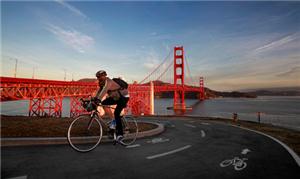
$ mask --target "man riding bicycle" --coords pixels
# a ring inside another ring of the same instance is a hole
[[[126,107],[129,100],[129,96],[128,89],[123,87],[115,81],[114,80],[107,77],[107,73],[103,70],[99,70],[96,74],[99,84],[99,88],[94,99],[97,102],[102,104],[103,105],[116,105],[116,107],[114,113],[116,125],[116,129],[117,141],[119,141],[123,139],[123,129],[121,119],[121,114],[122,110]],[[106,99],[101,102],[101,99],[107,94],[108,96]]]

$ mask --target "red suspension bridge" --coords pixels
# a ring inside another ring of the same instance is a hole
[[[42,116],[61,117],[63,105],[62,104],[63,98],[68,97],[70,98],[70,117],[74,117],[85,111],[80,104],[80,98],[89,96],[94,94],[98,88],[96,80],[93,82],[84,82],[44,80],[6,77],[0,77],[1,83],[0,89],[1,95],[1,101],[24,100],[29,100],[29,116]],[[169,62],[168,60],[171,53],[166,57],[164,61],[160,64],[140,82],[129,85],[130,100],[128,105],[130,110],[133,115],[139,115],[143,114],[148,115],[153,114],[153,108],[154,92],[174,92],[174,109],[184,110],[186,108],[185,101],[185,92],[192,91],[199,93],[199,100],[204,100],[205,98],[203,77],[199,77],[199,85],[189,86],[185,84],[185,66],[187,66],[187,70],[190,74],[189,66],[185,58],[183,46],[179,47],[174,47],[174,53],[173,58]],[[161,80],[166,81],[170,80],[169,76],[173,76],[173,83],[162,83],[158,85],[151,82]],[[173,72],[171,69],[173,64]],[[191,82],[191,75],[189,74]]]

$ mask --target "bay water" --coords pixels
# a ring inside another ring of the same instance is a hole
[[[239,120],[253,121],[258,122],[258,112],[260,112],[260,121],[263,123],[268,123],[293,129],[300,131],[300,96],[287,97],[279,96],[260,96],[257,98],[221,98],[209,99],[201,102],[195,99],[186,99],[186,106],[193,106],[192,110],[187,110],[185,114],[190,115],[208,117],[215,117],[232,118],[233,113],[237,113]],[[1,102],[1,114],[8,115],[19,115],[28,116],[29,102],[28,100],[21,100],[17,101]],[[155,114],[160,115],[171,115],[175,114],[173,110],[167,110],[167,107],[173,106],[173,99],[155,99]],[[63,103],[63,108],[62,117],[69,117],[70,105],[70,98],[64,98]]]

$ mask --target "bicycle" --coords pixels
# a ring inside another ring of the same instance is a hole
[[[67,139],[71,147],[75,150],[79,152],[87,152],[91,151],[97,147],[100,143],[104,132],[114,141],[114,145],[118,143],[122,145],[126,146],[130,145],[134,143],[137,137],[138,131],[138,127],[136,119],[132,117],[128,116],[122,116],[121,118],[123,129],[124,135],[123,133],[124,138],[118,142],[116,139],[116,130],[110,129],[109,126],[112,121],[105,120],[99,115],[97,107],[100,106],[104,107],[108,107],[114,109],[114,108],[109,106],[100,104],[96,104],[92,99],[85,100],[80,98],[82,106],[91,114],[81,115],[74,119],[70,125],[68,129]]]
[[[247,167],[247,163],[244,161],[249,159],[245,158],[240,159],[239,157],[235,157],[232,159],[230,159],[222,161],[220,164],[221,167],[226,167],[232,164],[234,167],[234,169],[238,171],[243,169]]]

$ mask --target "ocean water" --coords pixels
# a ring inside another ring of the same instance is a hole
[[[192,110],[186,112],[185,114],[190,115],[202,116],[207,117],[217,117],[232,118],[233,113],[237,113],[239,120],[258,121],[257,112],[261,112],[260,119],[262,123],[268,123],[294,129],[300,131],[300,96],[292,97],[266,96],[260,96],[257,98],[223,98],[211,99],[200,102],[194,99],[186,99],[186,106],[193,106]],[[19,100],[21,101],[1,102],[1,114],[10,115],[21,115],[28,116],[29,102],[28,100]],[[162,115],[170,115],[175,114],[173,110],[167,110],[167,107],[173,106],[173,99],[155,99],[155,114]],[[63,111],[62,113],[63,117],[68,117],[70,108],[70,101],[68,97],[63,100]]]

